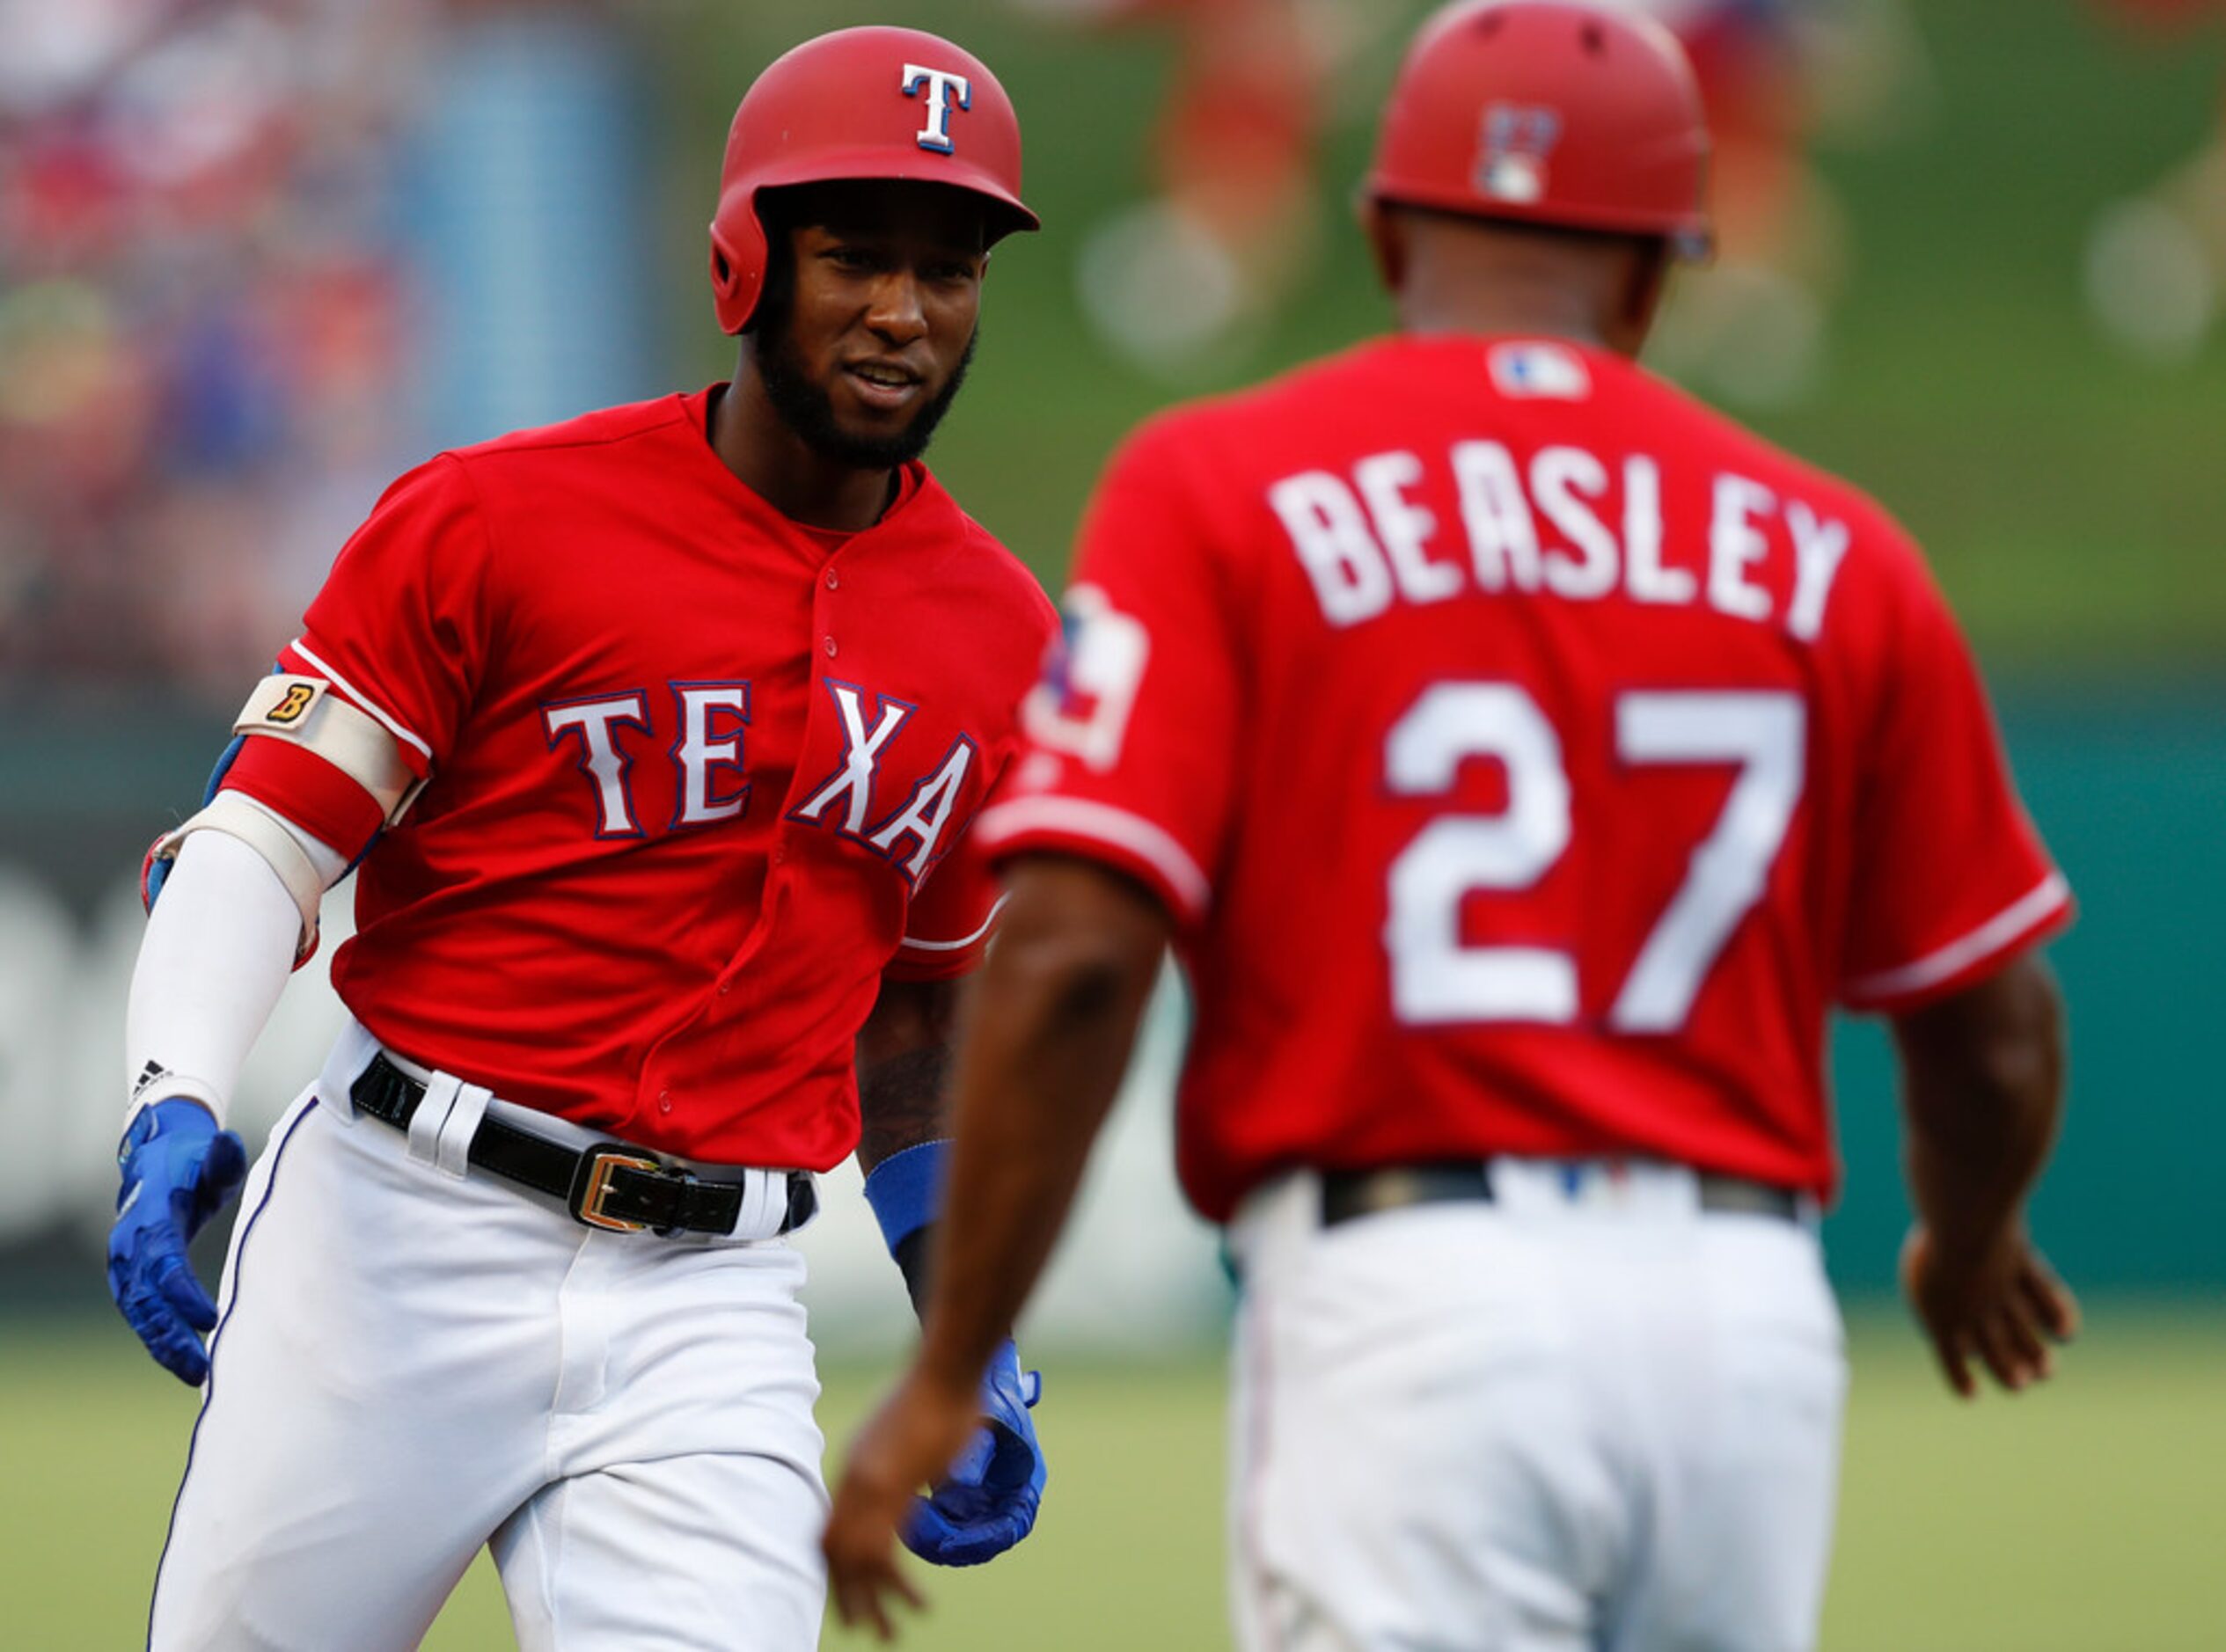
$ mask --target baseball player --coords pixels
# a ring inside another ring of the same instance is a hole
[[[824,1597],[816,1385],[789,1234],[814,1213],[814,1176],[856,1149],[897,1260],[915,1275],[939,1181],[941,1078],[953,982],[980,957],[995,887],[962,839],[1017,742],[1016,713],[1055,619],[1037,585],[918,462],[965,372],[990,247],[1037,221],[1021,201],[1020,131],[1008,97],[980,61],[933,34],[868,27],[809,40],[764,71],[735,116],[710,239],[718,318],[743,340],[734,381],[443,455],[398,480],[344,550],[275,674],[253,691],[206,808],[152,851],[153,907],[128,1016],[135,1090],[108,1275],[122,1312],[159,1361],[204,1395],[150,1609],[155,1648],[387,1648],[415,1644],[480,1546],[492,1547],[523,1646],[566,1651],[816,1647]],[[332,971],[352,1020],[253,1169],[223,1122],[228,1091],[289,971],[315,949],[319,895],[355,863],[359,928]],[[984,1361],[980,1433],[912,1511],[907,1539],[934,1561],[985,1561],[1028,1533],[1045,1477],[1010,1347]],[[194,1279],[183,1246],[245,1180],[217,1303]]]
[[[1063,642],[1024,713],[1032,748],[976,832],[1009,872],[1010,898],[958,1059],[956,1151],[919,1360],[853,1451],[825,1539],[838,1607],[886,1632],[904,1500],[972,1426],[975,1373],[1027,1293],[1060,1226],[1168,940],[1188,964],[1197,1013],[1179,1099],[1178,1170],[1192,1202],[1226,1229],[1241,1276],[1231,1542],[1241,1643],[1257,1648],[1787,1649],[1812,1644],[1826,1568],[1845,1370],[1815,1224],[1836,1174],[1823,1088],[1827,1008],[1834,1002],[1892,1017],[1904,1073],[1914,1226],[1903,1272],[1916,1312],[1959,1393],[1981,1364],[2011,1390],[2046,1375],[2075,1308],[2027,1240],[2022,1215],[2060,1111],[2060,1002],[2034,946],[2069,920],[2069,897],[2017,800],[1970,655],[1915,545],[1871,501],[1686,398],[1634,366],[1673,254],[1702,245],[1705,133],[1687,62],[1659,26],[1577,4],[1465,2],[1425,25],[1395,85],[1366,191],[1366,230],[1402,329],[1249,391],[1154,420],[1111,461],[1083,530]]]

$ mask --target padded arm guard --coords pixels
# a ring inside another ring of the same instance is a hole
[[[216,830],[244,842],[272,866],[301,914],[301,929],[294,961],[297,969],[315,954],[319,943],[319,908],[326,881],[298,837],[280,817],[238,791],[219,791],[210,803],[176,829],[156,839],[142,866],[142,900],[150,912],[183,842],[196,831]]]
[[[302,915],[302,927],[295,961],[297,969],[314,954],[318,944],[319,904],[330,881],[301,834],[281,815],[240,792],[223,790],[223,778],[242,742],[247,737],[273,738],[299,746],[336,768],[375,800],[385,826],[398,823],[425,784],[412,770],[392,735],[375,719],[339,696],[322,679],[280,671],[260,680],[233,723],[234,742],[211,778],[201,811],[157,839],[142,863],[142,900],[150,913],[183,842],[196,830],[218,830],[245,843],[272,866]]]

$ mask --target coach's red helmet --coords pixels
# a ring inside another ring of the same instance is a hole
[[[718,208],[710,227],[712,274],[719,323],[730,334],[744,329],[764,289],[769,246],[758,205],[760,191],[818,181],[874,179],[935,182],[970,191],[989,203],[988,239],[1040,225],[1020,199],[1021,147],[1017,117],[1001,84],[978,59],[935,34],[901,27],[866,26],[830,33],[793,48],[766,69],[748,91],[736,113],[725,150]]]
[[[1390,98],[1366,194],[1373,200],[1484,216],[1607,231],[1664,235],[1690,256],[1704,255],[1710,242],[1703,178],[1710,145],[1701,98],[1691,67],[1673,35],[1652,20],[1589,5],[1541,0],[1457,0],[1428,20],[1411,46]]]

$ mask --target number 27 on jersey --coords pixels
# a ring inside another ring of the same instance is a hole
[[[1425,688],[1392,727],[1384,743],[1385,783],[1394,795],[1421,800],[1449,793],[1463,762],[1482,757],[1505,765],[1506,804],[1497,814],[1443,814],[1423,827],[1394,859],[1388,871],[1388,913],[1384,930],[1394,1012],[1408,1026],[1574,1022],[1580,1001],[1577,957],[1570,951],[1538,945],[1468,945],[1461,939],[1461,904],[1470,892],[1516,893],[1534,887],[1571,848],[1571,790],[1559,735],[1527,690],[1503,681],[1446,680]],[[1629,1034],[1673,1034],[1682,1026],[1708,974],[1741,919],[1761,901],[1805,784],[1805,708],[1798,696],[1783,691],[1626,691],[1613,701],[1615,746],[1620,759],[1633,765],[1736,765],[1738,774],[1713,827],[1692,853],[1681,885],[1657,917],[1607,1014],[1609,1029]]]

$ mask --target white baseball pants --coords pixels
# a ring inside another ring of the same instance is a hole
[[[1231,1583],[1240,1643],[1250,1652],[1798,1652],[1814,1644],[1829,1550],[1845,1374],[1841,1323],[1810,1226],[1769,1217],[1702,1212],[1693,1174],[1673,1167],[1494,1162],[1494,1202],[1432,1203],[1322,1226],[1319,1178],[1298,1173],[1256,1194],[1230,1231],[1243,1272],[1233,1439]]]
[[[209,1377],[154,1596],[150,1642],[157,1652],[280,1648],[290,1652],[384,1652],[416,1646],[481,1545],[493,1547],[521,1646],[533,1652],[803,1652],[816,1646],[824,1586],[817,1542],[825,1517],[814,1360],[800,1301],[803,1259],[782,1240],[597,1232],[510,1185],[461,1170],[462,1130],[402,1132],[351,1110],[346,1085],[375,1047],[352,1027],[318,1082],[283,1116],[248,1179],[223,1280]]]

